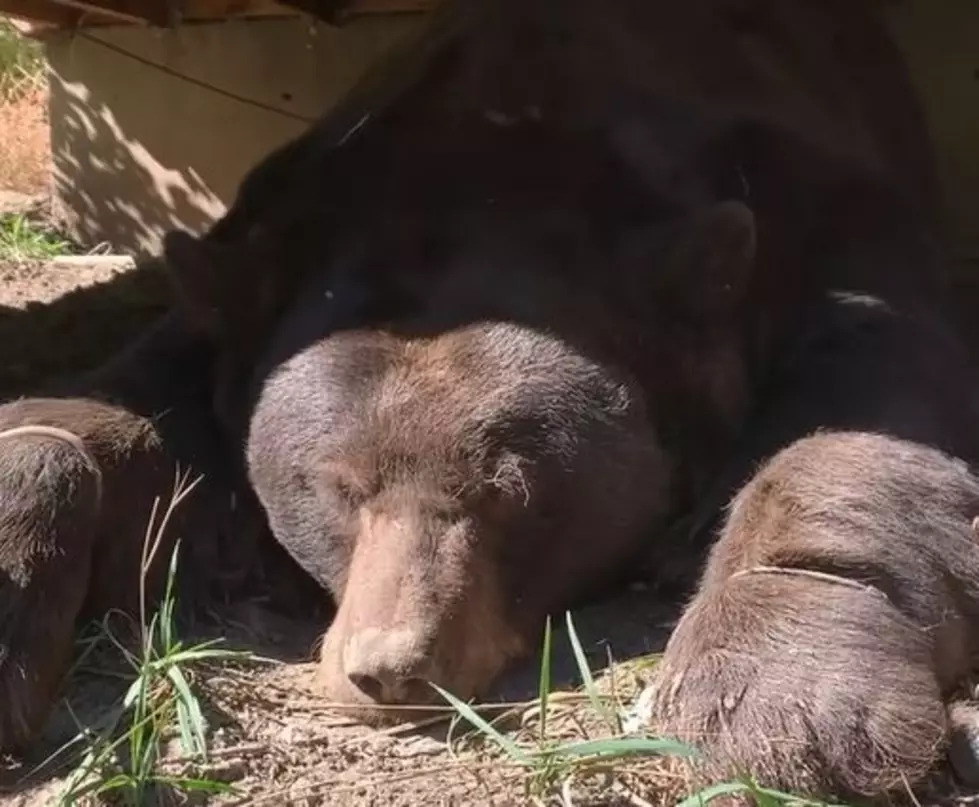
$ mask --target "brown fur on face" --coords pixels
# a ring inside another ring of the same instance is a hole
[[[334,700],[367,706],[358,716],[368,722],[417,716],[421,713],[384,709],[389,704],[425,705],[437,697],[429,683],[450,687],[452,692],[480,693],[507,663],[527,652],[524,637],[507,622],[508,608],[497,582],[503,577],[494,566],[497,560],[484,550],[489,537],[465,518],[455,520],[426,516],[406,500],[390,515],[379,509],[376,516],[367,506],[360,511],[360,527],[348,578],[355,583],[347,587],[321,649],[317,685]],[[439,542],[439,563],[432,569],[421,554],[427,539]],[[416,491],[409,496],[417,502]]]
[[[482,221],[431,293],[432,306],[382,326],[335,332],[272,364],[251,418],[247,444],[250,477],[278,541],[339,601],[338,615],[323,643],[319,683],[333,701],[364,704],[364,719],[383,719],[379,705],[429,701],[436,695],[425,682],[435,683],[464,698],[483,693],[508,663],[536,644],[546,615],[617,579],[690,483],[688,468],[677,464],[656,430],[668,422],[673,447],[688,439],[715,453],[738,424],[737,399],[744,385],[744,365],[736,351],[741,290],[754,265],[754,217],[742,204],[725,202],[664,226],[632,258],[631,286],[582,298],[568,290],[567,276],[591,265],[592,253],[577,250],[573,228],[537,229],[537,240],[514,235],[534,223],[506,216],[492,228]],[[303,296],[287,325],[321,322],[323,297]],[[731,366],[721,380],[691,371],[691,366],[713,358]],[[560,242],[559,271],[543,259],[553,242]],[[671,321],[665,310],[684,313],[683,323]]]
[[[941,760],[948,737],[947,699],[968,670],[979,645],[979,550],[971,524],[979,507],[979,481],[964,463],[934,449],[879,434],[831,431],[800,440],[775,455],[734,498],[719,540],[713,548],[699,591],[679,623],[667,647],[658,680],[656,730],[697,744],[706,756],[697,774],[711,780],[747,773],[764,785],[820,797],[861,798],[901,790],[920,781]]]
[[[426,704],[437,698],[428,681],[467,698],[484,691],[506,664],[530,648],[548,611],[609,574],[635,550],[643,532],[663,507],[671,471],[648,426],[643,398],[631,381],[575,353],[559,340],[509,323],[489,323],[434,336],[405,339],[381,332],[351,332],[329,338],[311,355],[329,375],[329,386],[299,399],[289,368],[266,389],[266,407],[253,421],[250,460],[255,487],[268,506],[272,528],[297,559],[332,591],[340,606],[322,647],[319,685],[327,699],[366,706],[359,716],[372,722],[392,716],[383,704]],[[321,419],[304,424],[309,433],[284,433],[276,426],[296,403],[318,406]],[[294,492],[297,483],[316,492],[309,501]],[[297,532],[296,523],[311,525],[308,533]],[[301,444],[309,459],[293,452]]]

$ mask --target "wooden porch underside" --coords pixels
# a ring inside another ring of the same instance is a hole
[[[423,12],[431,8],[438,0],[0,0],[0,15],[7,15],[16,20],[17,27],[25,34],[36,35],[52,29],[68,29],[108,25],[147,25],[168,27],[182,23],[247,18],[294,16],[304,14],[332,23],[363,14]]]

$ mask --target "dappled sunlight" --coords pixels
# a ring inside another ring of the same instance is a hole
[[[110,26],[85,32],[69,40],[52,39],[46,48],[51,64],[51,117],[55,196],[66,214],[74,234],[87,241],[107,241],[120,250],[153,255],[163,234],[175,228],[200,233],[222,214],[235,193],[242,175],[273,149],[300,134],[382,54],[414,27],[409,20],[363,20],[339,30],[292,19],[262,23],[267,37],[256,43],[248,26],[191,26],[178,32],[147,32]]]
[[[92,102],[93,93],[80,83],[67,83],[56,73],[52,74],[52,114],[59,121],[52,134],[55,195],[70,212],[71,229],[90,240],[99,239],[131,251],[153,253],[160,233],[177,228],[199,231],[223,213],[224,205],[196,174],[162,166],[142,143],[128,136],[108,104]]]

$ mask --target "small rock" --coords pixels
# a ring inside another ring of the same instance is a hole
[[[244,760],[238,759],[229,759],[218,762],[209,764],[203,773],[210,780],[228,783],[239,781],[245,777],[247,773],[247,768]]]
[[[135,268],[135,261],[131,256],[123,255],[83,255],[79,256],[61,256],[53,258],[46,262],[47,267],[52,269],[73,270],[83,269],[109,271],[125,271]]]
[[[292,746],[296,740],[296,731],[294,726],[288,723],[278,734],[276,739],[279,744],[286,746]]]
[[[405,758],[411,758],[425,756],[434,756],[442,754],[446,749],[444,743],[439,742],[432,737],[418,736],[409,738],[395,747],[395,753],[398,757]]]
[[[971,702],[962,701],[952,704],[949,710],[950,732],[950,742],[948,752],[948,758],[956,776],[963,785],[972,788],[979,787],[979,704]]]
[[[364,746],[374,753],[391,750],[398,745],[399,740],[392,736],[385,734],[379,734],[364,738]]]
[[[628,734],[637,733],[649,726],[652,720],[653,701],[656,695],[657,686],[655,682],[642,691],[633,705],[622,716],[623,731]]]

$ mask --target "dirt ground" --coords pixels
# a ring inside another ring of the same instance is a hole
[[[231,641],[276,660],[264,665],[223,665],[200,669],[197,676],[211,728],[208,763],[202,766],[182,764],[177,750],[163,768],[175,774],[193,773],[233,784],[238,792],[206,802],[217,805],[337,805],[341,807],[457,805],[509,805],[533,803],[524,792],[525,774],[490,746],[463,738],[469,727],[456,725],[452,735],[461,739],[448,744],[449,716],[422,727],[402,726],[373,730],[359,725],[309,691],[314,664],[307,659],[321,625],[278,620],[271,614],[251,612],[248,638],[231,631]],[[658,647],[666,635],[664,614],[648,608],[639,592],[619,604],[577,615],[577,629],[595,670],[606,664],[608,652],[625,656]],[[62,708],[49,724],[43,742],[32,759],[8,770],[11,777],[29,770],[77,732],[71,712],[85,725],[96,725],[100,714],[121,695],[121,688],[105,668],[76,675],[65,694],[72,711]],[[575,782],[575,805],[631,805],[675,803],[665,796],[676,795],[683,780],[656,762],[624,769],[612,785],[601,780],[605,772],[596,770],[597,782]],[[573,694],[562,714],[552,712],[549,736],[555,739],[583,739],[600,736],[603,730],[583,696],[574,694],[573,661],[563,634],[555,632],[555,687]],[[64,775],[36,776],[37,784],[1,799],[2,805],[50,805],[64,783]],[[507,678],[495,695],[505,703],[527,702],[536,697],[536,666],[530,663]],[[648,673],[622,666],[616,672],[615,693],[626,703],[632,701],[648,680]],[[513,717],[502,724],[521,736],[518,706]],[[615,635],[610,636],[598,626],[615,624]],[[286,648],[306,651],[294,654],[281,652]],[[256,622],[264,636],[256,638]],[[157,803],[183,803],[164,799]],[[542,803],[562,803],[543,798]]]

